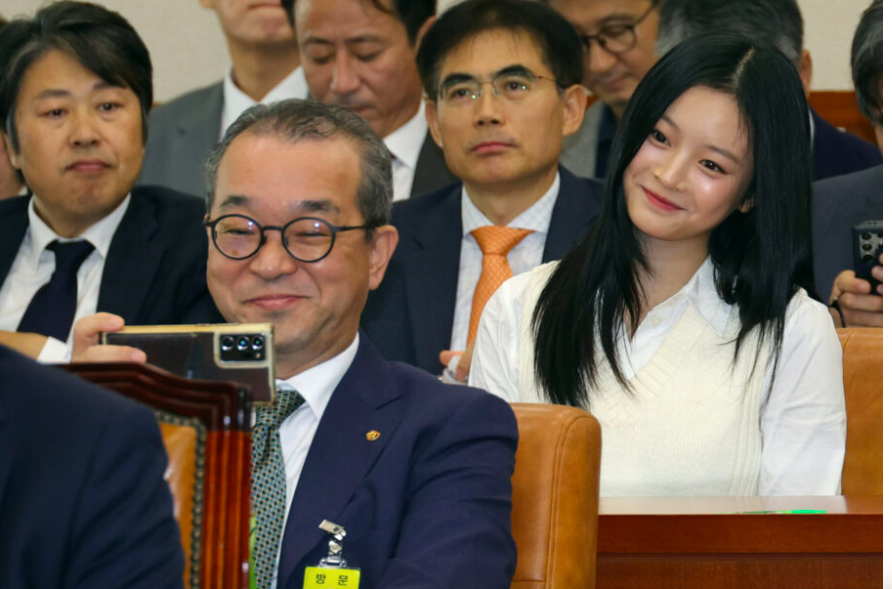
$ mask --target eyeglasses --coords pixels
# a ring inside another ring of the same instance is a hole
[[[482,96],[483,86],[487,84],[491,84],[493,96],[502,97],[511,102],[519,102],[528,97],[535,89],[539,80],[545,80],[557,83],[554,79],[531,73],[513,72],[497,75],[491,80],[478,80],[470,78],[447,80],[441,84],[438,93],[439,100],[448,107],[466,107]]]
[[[332,250],[337,232],[364,229],[373,229],[379,225],[369,224],[357,226],[335,226],[323,219],[312,217],[303,217],[295,219],[282,226],[263,226],[253,219],[244,215],[230,214],[205,222],[205,226],[211,229],[212,241],[221,254],[233,260],[245,260],[259,251],[266,241],[265,230],[276,230],[281,232],[283,246],[290,255],[301,262],[308,263],[318,262],[326,257]]]
[[[653,0],[649,8],[637,19],[633,23],[615,24],[609,24],[603,27],[596,33],[589,35],[579,35],[587,51],[591,51],[592,42],[596,42],[599,46],[610,53],[617,54],[629,51],[635,47],[638,39],[635,29],[654,9],[658,5],[658,0]]]

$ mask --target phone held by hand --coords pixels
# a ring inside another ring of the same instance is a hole
[[[876,288],[881,282],[873,277],[871,270],[880,263],[879,258],[883,251],[883,227],[882,220],[874,220],[859,223],[853,226],[852,231],[854,251],[854,271],[856,276],[871,283],[871,294],[877,294]]]

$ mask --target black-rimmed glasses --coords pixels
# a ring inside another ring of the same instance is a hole
[[[362,229],[373,229],[378,225],[368,224],[356,226],[336,226],[323,219],[314,217],[302,217],[294,219],[283,226],[262,225],[248,216],[237,214],[222,215],[214,220],[205,222],[205,226],[210,228],[213,243],[221,254],[233,260],[244,260],[254,255],[266,242],[265,230],[280,230],[284,249],[294,258],[305,263],[317,262],[323,259],[332,251],[337,233],[347,231]]]
[[[652,12],[659,2],[657,0],[653,0],[649,8],[637,19],[633,23],[609,24],[603,27],[596,33],[589,35],[584,34],[580,35],[586,50],[590,51],[593,42],[597,43],[600,47],[613,54],[619,54],[629,51],[637,45],[637,34],[635,30],[638,25]]]

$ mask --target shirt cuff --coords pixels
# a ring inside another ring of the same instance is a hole
[[[48,337],[40,353],[37,358],[38,362],[44,364],[66,364],[70,362],[71,358],[71,350],[65,343],[52,337]]]

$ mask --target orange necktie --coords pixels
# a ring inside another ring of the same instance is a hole
[[[483,226],[471,232],[483,253],[482,271],[475,290],[472,305],[467,342],[468,347],[474,341],[482,312],[487,301],[503,282],[513,275],[506,256],[521,240],[534,231],[527,229],[519,229],[500,226]]]

